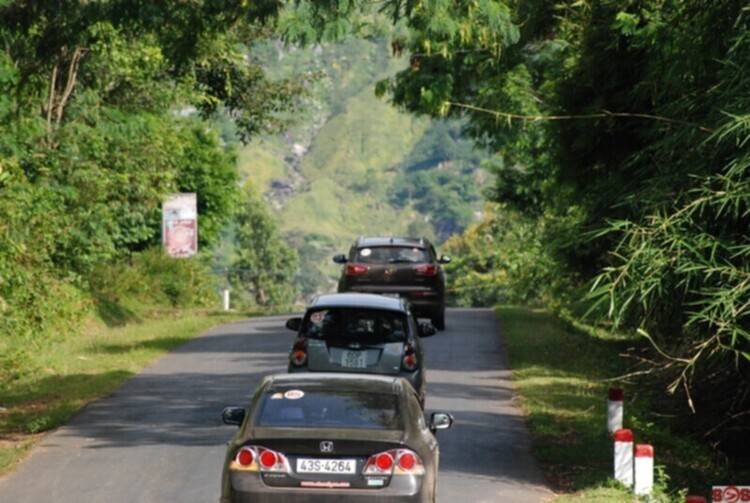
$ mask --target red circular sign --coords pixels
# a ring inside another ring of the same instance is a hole
[[[740,499],[740,493],[739,489],[735,486],[727,486],[723,492],[723,501],[727,503],[737,503]]]

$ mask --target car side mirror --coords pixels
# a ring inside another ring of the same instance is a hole
[[[221,416],[223,423],[229,425],[233,425],[240,426],[244,420],[246,413],[245,409],[240,407],[227,407],[222,411]]]
[[[439,430],[446,430],[451,428],[453,424],[454,420],[452,415],[448,413],[436,412],[431,414],[430,421],[430,430],[434,433]]]
[[[419,334],[421,338],[432,336],[437,333],[436,327],[431,323],[425,322],[419,323]]]
[[[451,262],[451,257],[447,255],[441,255],[439,258],[438,262],[442,264],[447,264]]]
[[[303,318],[297,317],[293,318],[291,318],[287,320],[285,325],[287,329],[294,331],[298,331],[301,325],[302,319]]]
[[[333,257],[333,261],[336,263],[340,264],[344,264],[348,262],[347,261],[346,256],[342,254],[338,254]]]

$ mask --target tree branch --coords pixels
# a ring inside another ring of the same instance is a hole
[[[692,127],[707,133],[713,132],[713,130],[705,126],[690,122],[656,115],[636,113],[616,113],[603,110],[597,113],[578,115],[538,115],[534,116],[515,114],[504,112],[491,110],[466,104],[450,102],[446,102],[446,105],[482,113],[492,114],[497,119],[505,119],[509,122],[513,120],[518,120],[534,122],[542,121],[565,120],[581,120],[611,117],[622,118],[637,118],[679,124]]]
[[[55,98],[55,91],[57,83],[58,67],[58,63],[53,66],[50,82],[50,86],[47,105],[45,110],[46,116],[46,123],[47,143],[51,145],[52,137],[52,124],[51,124]]]
[[[62,95],[58,103],[56,114],[56,123],[58,126],[61,122],[65,107],[71,95],[76,82],[78,69],[82,58],[88,50],[78,46],[74,51],[69,65],[66,85]]]

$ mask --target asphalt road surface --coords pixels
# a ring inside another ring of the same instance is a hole
[[[251,319],[217,328],[175,350],[127,382],[111,396],[86,406],[68,425],[47,436],[15,470],[0,479],[0,502],[102,503],[169,502],[202,503],[219,501],[221,467],[227,441],[236,429],[222,424],[218,415],[225,405],[244,406],[262,375],[286,371],[286,353],[295,334],[283,328],[287,315]],[[456,421],[452,429],[438,434],[441,450],[438,496],[439,502],[539,502],[552,497],[530,453],[528,433],[514,401],[507,360],[497,320],[489,310],[449,309],[445,330],[425,340],[427,367],[427,411],[451,411]]]

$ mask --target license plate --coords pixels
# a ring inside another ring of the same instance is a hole
[[[354,474],[356,470],[356,459],[323,459],[301,458],[297,460],[297,473],[330,474]]]
[[[343,351],[341,365],[345,367],[354,368],[366,368],[366,352],[362,351],[350,350]]]

